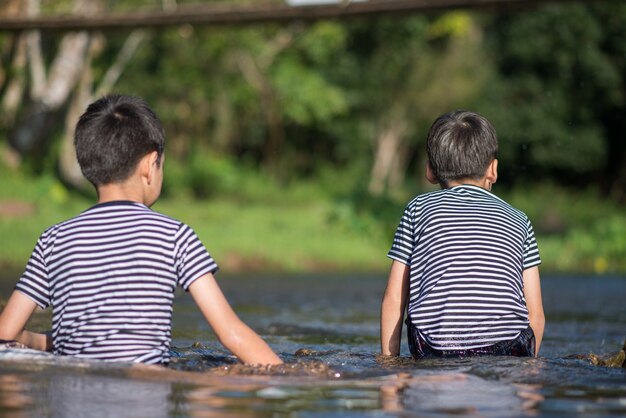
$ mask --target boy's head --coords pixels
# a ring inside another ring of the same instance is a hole
[[[496,158],[498,149],[497,137],[495,130],[488,120],[476,113],[463,110],[457,110],[443,115],[436,119],[430,129],[427,139],[427,152],[430,168],[439,183],[445,187],[451,181],[466,179],[477,180],[483,178],[491,162]]]
[[[74,141],[78,162],[85,177],[96,187],[108,184],[121,182],[127,179],[132,175],[141,159],[151,152],[157,152],[157,166],[161,164],[164,148],[165,134],[160,121],[144,100],[137,97],[121,95],[110,95],[102,98],[89,105],[86,111],[81,117],[76,127]]]

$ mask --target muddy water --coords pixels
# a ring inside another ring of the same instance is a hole
[[[626,415],[626,370],[592,366],[586,358],[574,358],[572,354],[608,354],[619,350],[626,337],[626,278],[610,277],[545,277],[543,281],[544,301],[548,322],[540,359],[485,358],[458,360],[430,360],[417,363],[410,360],[407,347],[403,347],[402,357],[394,361],[378,361],[378,311],[385,277],[356,275],[266,276],[244,277],[221,275],[219,280],[228,298],[243,319],[265,337],[286,362],[283,366],[259,369],[239,365],[215,340],[187,295],[180,295],[175,304],[173,361],[169,368],[88,363],[14,350],[0,354],[0,416],[15,417],[197,417],[296,417],[355,416],[389,417],[402,416],[440,417],[598,417]]]

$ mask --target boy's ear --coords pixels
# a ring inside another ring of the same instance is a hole
[[[427,161],[426,164],[426,179],[432,184],[439,184],[439,181],[436,176],[429,161]]]
[[[489,165],[486,171],[485,175],[485,179],[490,185],[496,183],[498,176],[497,168],[498,166],[498,161],[497,159],[493,159],[491,163]]]
[[[158,169],[157,159],[158,161],[158,155],[157,151],[152,151],[152,152],[143,157],[140,163],[141,167],[140,168],[142,176],[145,178],[148,184],[151,184]]]

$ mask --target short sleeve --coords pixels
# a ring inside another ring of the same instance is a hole
[[[193,282],[204,275],[210,273],[215,273],[219,269],[217,265],[193,230],[185,224],[181,224],[175,239],[175,251],[174,255],[175,263],[175,268],[178,279],[178,284],[186,291]]]
[[[387,255],[391,259],[398,261],[404,264],[409,265],[411,261],[411,257],[413,252],[414,243],[413,224],[413,218],[411,214],[410,206],[407,206],[396,230],[391,248]]]
[[[44,243],[41,237],[35,247],[27,264],[24,272],[16,285],[15,289],[21,292],[33,300],[37,305],[43,309],[50,305],[50,291],[48,273],[44,255]]]
[[[526,239],[524,243],[523,266],[524,270],[535,266],[541,264],[540,256],[533,228],[530,221],[531,220],[527,220],[527,235]]]

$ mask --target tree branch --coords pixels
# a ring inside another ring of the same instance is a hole
[[[97,88],[95,94],[96,97],[109,93],[121,75],[124,69],[147,34],[143,30],[138,30],[132,32],[126,39],[122,48],[119,52],[113,64],[108,69],[101,82]]]
[[[476,9],[480,10],[529,8],[552,2],[572,2],[587,3],[600,0],[439,0],[435,1],[413,0],[371,0],[362,2],[351,2],[328,5],[293,7],[283,3],[274,2],[262,4],[242,4],[238,5],[219,3],[196,5],[178,5],[175,10],[156,10],[144,12],[138,11],[130,13],[93,16],[54,16],[30,18],[0,18],[0,30],[9,31],[16,31],[32,29],[68,31],[77,30],[104,30],[175,26],[186,24],[211,25],[243,25],[268,22],[281,23],[292,21],[312,21],[321,19],[344,18],[360,16],[372,16],[388,13],[404,14],[412,12],[421,13],[429,13],[455,9]]]

